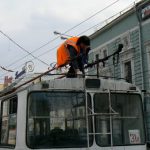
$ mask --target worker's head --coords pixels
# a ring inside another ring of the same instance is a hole
[[[81,36],[81,38],[80,36],[77,42],[77,44],[80,48],[81,49],[86,53],[88,53],[90,49],[90,41],[89,37],[85,36]]]

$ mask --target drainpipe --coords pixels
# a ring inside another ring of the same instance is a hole
[[[141,65],[142,79],[142,88],[144,91],[145,86],[144,88],[144,79],[143,64],[143,57],[142,48],[143,48],[142,44],[143,40],[142,31],[142,26],[141,19],[138,12],[137,6],[135,4],[136,17],[137,15],[139,30],[139,39],[140,49],[141,61]],[[146,118],[146,104],[144,98],[145,93],[142,92],[143,103],[144,115]],[[149,133],[147,129],[148,125],[149,126],[145,119],[144,118],[145,125],[146,137],[147,137]],[[147,143],[148,141],[147,140],[149,139],[146,138]]]
[[[140,17],[138,11],[136,4],[135,6],[135,10],[138,21],[139,31],[139,44],[140,48],[139,46],[140,50],[140,52],[141,58],[140,56],[141,60],[141,67],[142,81],[142,90],[144,90],[144,78],[143,65],[143,58],[142,47],[143,49],[142,43],[143,39],[142,34],[142,26]]]

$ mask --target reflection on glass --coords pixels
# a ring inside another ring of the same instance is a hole
[[[111,107],[112,107],[111,111],[113,114],[113,111],[117,113],[119,114],[117,114],[111,115],[112,125],[112,137],[113,143],[112,143],[114,146],[121,145],[143,144],[145,140],[142,111],[142,105],[140,96],[135,94],[123,94],[111,93]],[[102,134],[96,135],[96,141],[98,145],[103,146],[109,146],[111,145],[111,141],[110,126],[111,128],[110,122],[110,118],[109,111],[110,113],[109,106],[109,98],[108,94],[95,94],[94,98],[95,112],[98,113],[108,113],[108,114],[100,115],[95,117],[96,121],[96,132]]]
[[[100,145],[109,145],[110,141],[110,135],[107,133],[110,133],[110,120],[108,116],[104,115],[104,113],[109,113],[109,105],[108,94],[95,94],[94,98],[95,102],[95,112],[98,113],[103,113],[103,115],[101,115],[95,116],[96,122],[96,133],[102,133],[98,135],[96,135],[96,140],[100,143],[102,144]]]
[[[30,94],[28,102],[28,122],[27,139],[27,143],[29,147],[33,148],[37,148],[68,147],[86,147],[87,145],[87,131],[86,127],[85,108],[85,97],[83,93],[77,93],[67,92],[69,93],[61,92],[35,92]]]
[[[5,101],[3,102],[2,111],[2,116],[8,116],[9,109],[9,105],[8,102],[10,101]]]
[[[17,97],[12,97],[14,98],[11,98],[2,102],[1,108],[2,110],[2,117],[1,134],[1,145],[5,145],[7,146],[12,145],[10,146],[15,146],[16,142],[16,132],[17,116]]]
[[[8,134],[7,136],[8,132],[8,117],[3,117],[2,120],[1,134],[1,143],[4,144],[6,143],[7,145],[8,138]]]
[[[8,144],[15,145],[16,141],[16,124],[17,122],[16,121],[17,117],[16,119],[16,114],[12,115],[11,115],[9,119],[9,127],[8,140]]]

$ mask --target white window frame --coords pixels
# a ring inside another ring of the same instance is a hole
[[[125,80],[125,63],[130,62],[131,62],[131,66],[132,78],[132,83],[135,83],[135,79],[134,70],[134,66],[133,59],[129,59],[127,60],[122,62],[121,67],[121,78],[124,78]]]
[[[106,50],[107,54],[108,57],[108,50],[107,46],[105,46],[103,47],[99,50],[99,59],[103,59],[104,57],[104,50]],[[107,67],[107,63],[106,62],[105,66],[104,68],[102,63],[100,63],[100,69],[102,70]]]
[[[99,67],[100,71],[100,75],[102,76],[112,76],[112,72],[111,69],[108,64],[108,60],[105,64],[105,66],[104,68],[102,63],[100,63],[100,69]],[[106,49],[106,53],[108,57],[108,47],[107,46],[103,46],[100,51],[100,59],[102,59],[106,56],[104,56],[104,52]],[[110,75],[108,75],[108,74],[109,74]]]
[[[121,78],[125,78],[125,63],[126,63],[130,61],[131,61],[131,65],[132,77],[132,83],[136,84],[135,83],[135,76],[134,65],[134,61],[133,57],[135,57],[133,55],[134,49],[129,49],[123,52],[121,52],[120,57],[121,72]]]
[[[101,51],[102,51],[102,58],[104,58],[104,52],[106,49],[106,53],[108,57],[108,49],[105,45],[105,47],[103,47]],[[105,65],[106,66],[102,68],[104,68],[108,67],[108,59],[107,62]]]
[[[101,51],[102,51],[103,57],[104,59],[104,53],[105,49],[108,57],[108,49],[105,45],[105,47],[103,47]]]
[[[99,66],[99,72],[100,76],[107,76],[108,73],[110,77],[111,75],[112,77],[112,72],[110,67],[109,67],[107,62],[105,65],[105,66],[104,68],[102,63],[100,63]],[[98,50],[94,53],[94,59],[96,62],[96,55],[98,54],[99,55],[99,59],[103,59],[104,57],[104,51],[105,49],[108,57],[108,47],[106,46],[101,47],[100,49],[96,49]]]

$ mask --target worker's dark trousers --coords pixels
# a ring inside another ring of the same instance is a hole
[[[66,76],[68,78],[76,78],[77,76],[77,75],[73,66],[71,64],[68,72]],[[84,70],[81,71],[83,76],[81,77],[85,77],[85,75]]]
[[[75,70],[73,66],[71,65],[68,72],[66,76],[68,78],[76,78],[77,76],[75,72]]]

